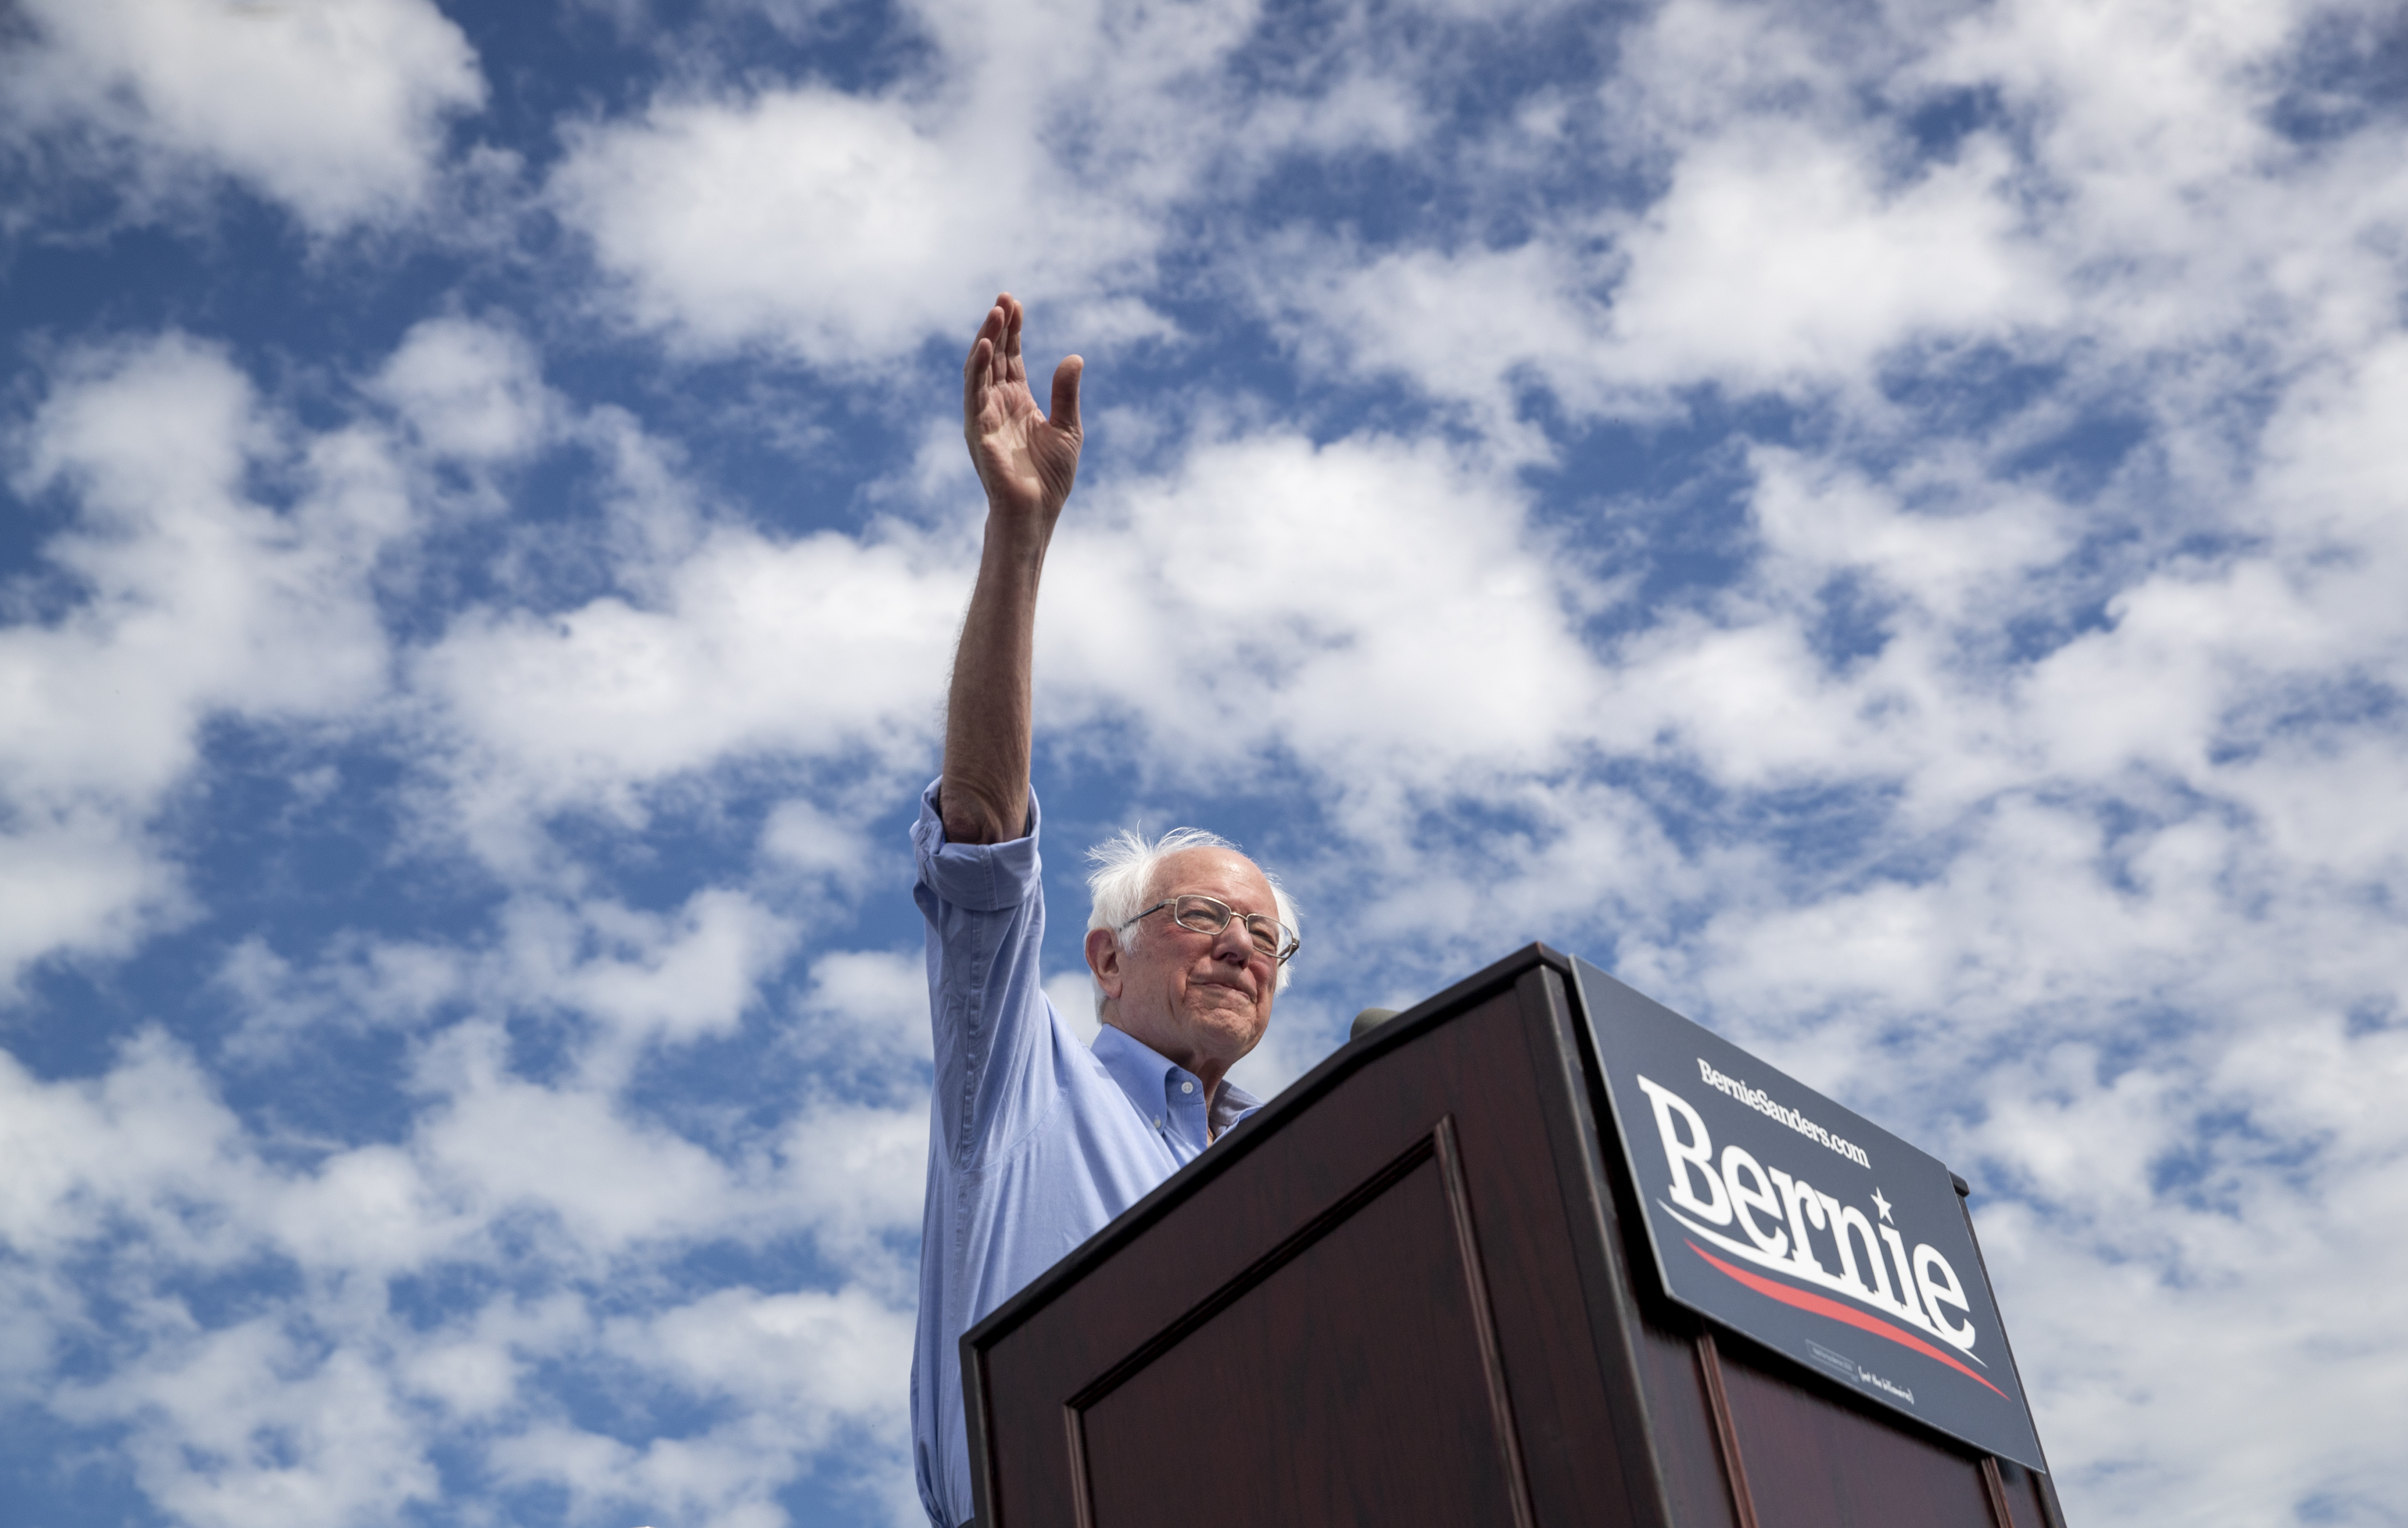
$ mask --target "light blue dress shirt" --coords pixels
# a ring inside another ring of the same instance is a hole
[[[1031,792],[1026,836],[993,846],[951,844],[945,837],[932,782],[912,832],[918,878],[913,895],[927,923],[926,961],[934,1036],[934,1089],[911,1400],[918,1488],[933,1525],[954,1528],[973,1513],[958,1347],[960,1335],[1203,1150],[1212,1137],[1260,1105],[1225,1079],[1208,1113],[1200,1079],[1110,1025],[1089,1049],[1043,993],[1038,960],[1044,928],[1037,800]]]

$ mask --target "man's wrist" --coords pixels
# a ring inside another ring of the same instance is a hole
[[[1042,511],[1002,507],[991,502],[985,524],[984,540],[990,553],[1010,559],[1042,561],[1057,515]]]
[[[1062,503],[1048,504],[1041,498],[1032,501],[989,493],[987,496],[987,513],[990,522],[1000,520],[1015,522],[1038,522],[1049,525],[1059,517],[1063,507]]]

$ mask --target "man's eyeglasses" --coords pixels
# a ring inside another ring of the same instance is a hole
[[[1215,898],[1196,893],[1170,898],[1152,906],[1118,927],[1122,932],[1163,907],[1173,908],[1173,920],[1182,927],[1199,933],[1218,935],[1239,913]],[[1288,925],[1264,914],[1244,915],[1244,921],[1254,947],[1279,964],[1285,964],[1300,946],[1300,938]]]

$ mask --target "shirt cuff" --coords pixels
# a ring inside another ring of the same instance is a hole
[[[1032,784],[1026,807],[1027,832],[1021,836],[992,845],[959,844],[946,837],[939,807],[939,778],[924,788],[912,834],[918,877],[941,901],[972,911],[1001,911],[1041,894],[1041,864],[1038,848],[1041,811]]]

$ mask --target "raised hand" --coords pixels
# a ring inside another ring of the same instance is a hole
[[[1022,350],[1023,306],[1004,293],[986,315],[964,367],[964,425],[970,454],[994,512],[1051,520],[1057,516],[1074,483],[1082,436],[1079,412],[1079,387],[1083,363],[1078,355],[1063,359],[1053,377],[1050,417],[1039,410],[1028,387]]]
[[[1006,293],[987,313],[964,368],[964,423],[972,460],[990,501],[979,573],[960,635],[949,693],[940,806],[946,835],[954,842],[994,844],[1026,833],[1033,718],[1033,636],[1038,589],[1054,524],[1073,486],[1082,442],[1078,397],[1082,361],[1067,357],[1054,374],[1051,418],[1039,410],[1027,385],[1022,352],[1023,306]]]

